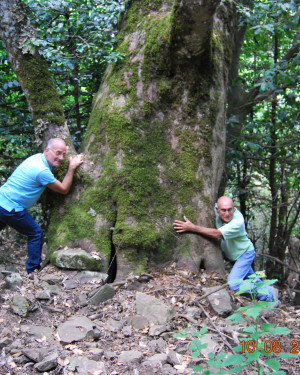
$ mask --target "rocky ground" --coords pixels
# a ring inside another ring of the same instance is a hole
[[[228,298],[224,303],[220,293],[201,298],[209,293],[211,287],[222,287],[227,282],[222,277],[202,271],[198,274],[193,274],[185,270],[178,270],[174,264],[160,271],[151,272],[113,284],[104,284],[105,275],[78,271],[62,270],[49,265],[40,272],[28,277],[25,271],[25,244],[3,239],[0,248],[1,303],[0,320],[0,374],[18,375],[31,374],[97,375],[102,374],[113,375],[190,374],[194,373],[193,366],[206,363],[208,359],[208,352],[232,354],[232,349],[242,340],[241,331],[248,323],[244,320],[238,324],[233,324],[224,318],[234,309],[250,303],[247,299],[233,295],[225,286],[220,292],[226,291]],[[270,344],[284,352],[293,351],[299,355],[295,358],[280,359],[280,370],[288,374],[300,374],[300,307],[291,305],[290,294],[283,288],[279,293],[282,304],[280,309],[267,311],[258,319],[260,324],[270,324],[289,328],[290,333],[286,335],[271,335],[260,338],[263,343],[270,339]],[[193,332],[197,332],[206,325],[208,329],[204,339],[208,344],[208,349],[204,350],[200,356],[194,358],[189,347],[194,339]],[[104,290],[102,302],[92,303],[92,298],[96,292]],[[258,370],[252,369],[250,364],[246,370],[241,370],[238,374],[256,374]],[[229,365],[224,373],[231,373]],[[17,297],[23,297],[22,301],[16,301]],[[266,371],[274,371],[266,365]],[[179,337],[175,337],[179,332],[184,333]],[[19,303],[25,303],[21,309]]]

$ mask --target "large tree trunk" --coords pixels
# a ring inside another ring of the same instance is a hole
[[[36,30],[32,27],[28,18],[22,7],[20,0],[0,0],[0,38],[3,42],[7,51],[11,63],[27,100],[34,124],[37,143],[41,146],[45,146],[45,141],[53,137],[59,137],[65,140],[72,152],[74,150],[73,145],[67,125],[64,116],[63,108],[57,91],[54,85],[45,59],[41,56],[36,48],[33,49],[29,41],[36,38]]]
[[[62,245],[78,245],[90,250],[97,249],[108,262],[111,251],[117,251],[119,278],[126,272],[176,260],[182,265],[197,271],[200,266],[209,271],[225,272],[218,244],[193,234],[176,235],[172,228],[172,221],[185,215],[196,223],[214,228],[214,206],[224,164],[225,144],[225,109],[228,71],[231,58],[234,12],[230,4],[214,0],[198,1],[177,1],[132,1],[123,21],[116,48],[124,54],[124,59],[108,67],[101,87],[95,98],[84,146],[86,183],[82,183],[60,208],[53,212],[49,232],[50,244],[52,248]]]

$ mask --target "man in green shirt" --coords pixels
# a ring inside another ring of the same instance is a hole
[[[244,280],[255,273],[251,267],[255,257],[255,250],[251,241],[247,236],[243,215],[234,206],[233,200],[225,195],[219,198],[215,208],[216,218],[216,225],[217,229],[195,225],[184,216],[184,221],[175,220],[173,225],[175,230],[179,233],[188,232],[192,232],[197,233],[205,237],[217,239],[221,239],[221,248],[228,259],[235,263],[229,275],[228,280],[231,289],[237,292],[244,283],[240,281],[232,282],[236,280]],[[274,301],[274,289],[270,286],[264,286],[263,289],[267,292],[258,292],[257,297],[261,300],[270,301]],[[257,290],[256,286],[252,284],[252,290]]]

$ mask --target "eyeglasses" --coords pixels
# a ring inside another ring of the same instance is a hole
[[[57,157],[61,157],[62,155],[63,159],[66,155],[66,152],[56,151],[52,150],[49,146],[48,149],[52,151]]]

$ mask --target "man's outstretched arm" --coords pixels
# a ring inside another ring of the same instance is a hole
[[[83,162],[83,158],[82,155],[77,155],[73,157],[70,157],[68,170],[62,182],[61,182],[57,180],[57,181],[53,183],[50,183],[46,186],[52,190],[61,194],[67,194],[69,191],[71,187],[75,170]]]
[[[197,233],[206,237],[217,239],[223,238],[222,237],[222,233],[217,229],[204,227],[202,226],[198,226],[194,224],[190,221],[184,216],[184,221],[175,220],[173,224],[174,229],[179,233],[188,232],[192,232]]]

